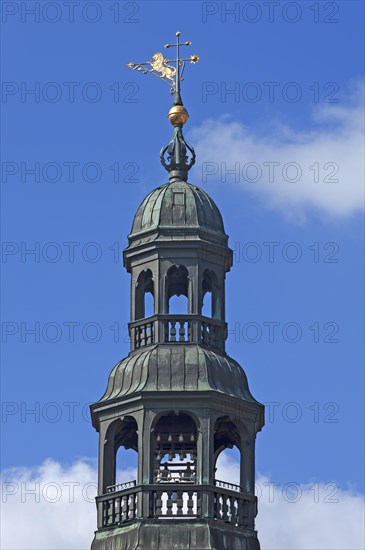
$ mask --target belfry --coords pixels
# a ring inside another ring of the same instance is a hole
[[[177,43],[164,46],[176,48],[176,60],[165,59],[163,54],[155,54],[151,62],[129,65],[132,69],[157,76],[170,84],[175,100],[168,116],[174,130],[172,139],[161,152],[161,161],[169,176],[169,181],[150,192],[136,211],[124,256],[124,266],[131,275],[131,316],[129,326],[131,348],[128,356],[118,363],[110,374],[106,392],[91,408],[93,425],[99,433],[99,472],[97,504],[97,529],[91,550],[259,550],[260,546],[254,524],[257,508],[255,493],[255,437],[264,424],[264,407],[251,395],[245,373],[238,363],[226,354],[227,324],[225,318],[225,278],[232,265],[232,254],[219,209],[206,191],[188,182],[188,173],[195,161],[195,151],[185,140],[182,129],[189,116],[181,100],[180,85],[186,62],[196,63],[199,57],[180,58],[180,46],[189,46],[190,42],[180,43],[180,33],[176,33]],[[235,446],[240,452],[240,478],[236,484],[216,478],[216,464],[221,451]],[[120,447],[138,452],[138,466],[135,480],[127,483],[117,483],[116,453]],[[185,310],[174,313],[172,305],[177,296],[184,301]],[[152,312],[146,309],[147,298],[153,301]]]

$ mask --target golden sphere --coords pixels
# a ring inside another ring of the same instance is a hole
[[[184,125],[187,121],[189,117],[189,115],[187,111],[184,106],[178,105],[176,105],[171,108],[168,114],[168,117],[170,122],[173,126],[180,125]]]

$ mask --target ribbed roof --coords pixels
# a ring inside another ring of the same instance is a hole
[[[249,401],[256,402],[249,390],[246,374],[237,362],[226,355],[221,355],[197,345],[157,345],[146,350],[131,354],[116,365],[110,375],[107,390],[99,402],[115,399],[138,392],[159,391],[201,391],[214,390]]]
[[[151,192],[143,201],[139,207],[134,218],[132,227],[131,236],[150,229],[161,227],[169,227],[173,228],[190,227],[204,228],[225,235],[222,217],[217,206],[208,194],[203,190],[198,187],[183,181],[176,181],[159,187]]]

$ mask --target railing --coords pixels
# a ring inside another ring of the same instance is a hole
[[[101,513],[102,519],[101,521],[102,527],[112,527],[132,520],[137,517],[137,496],[140,490],[140,489],[135,488],[131,490],[129,489],[121,491],[111,492],[105,496],[97,498],[98,506],[101,506]]]
[[[254,529],[254,521],[257,511],[257,500],[255,496],[245,494],[237,490],[240,486],[219,481],[216,486],[191,484],[185,485],[169,482],[165,484],[136,485],[133,481],[131,486],[124,487],[129,484],[119,484],[108,487],[106,494],[96,497],[97,505],[99,509],[99,528],[111,527],[132,521],[138,517],[187,519],[194,517],[205,517],[228,523],[240,528]],[[229,490],[219,484],[223,484],[234,488]],[[118,487],[126,488],[119,490]]]
[[[106,491],[107,493],[111,493],[121,491],[132,488],[136,486],[136,480],[132,480],[134,481],[123,482],[125,483],[120,483],[113,485],[107,487]]]
[[[133,344],[134,349],[138,349],[145,346],[153,344],[155,341],[155,324],[152,320],[152,322],[144,322],[133,327],[132,331],[133,335],[132,346]]]
[[[201,494],[194,489],[182,489],[180,487],[168,488],[168,490],[159,490],[153,491],[153,516],[158,518],[169,517],[180,518],[199,517],[201,508],[200,504],[201,500]]]
[[[249,528],[251,522],[254,518],[251,502],[247,500],[244,496],[239,493],[235,492],[236,494],[228,493],[222,489],[214,493],[214,517],[215,519],[230,523],[236,526],[241,527]]]
[[[183,315],[172,315],[159,314],[129,323],[129,331],[132,350],[139,349],[146,346],[157,343],[201,343],[210,347],[224,351],[224,345],[227,334],[227,326],[225,322],[200,315],[191,314]]]
[[[232,491],[241,492],[243,493],[244,492],[241,486],[231,483],[222,481],[220,480],[215,480],[215,485],[218,487]]]

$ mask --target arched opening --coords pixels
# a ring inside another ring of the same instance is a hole
[[[141,272],[138,277],[135,290],[135,320],[140,319],[154,315],[155,310],[154,301],[154,285],[152,273],[151,269],[148,269]]]
[[[178,296],[175,295],[170,298],[169,303],[169,314],[186,314],[188,311],[188,299],[187,297],[182,295]]]
[[[154,483],[161,483],[174,482],[183,483],[194,483],[196,479],[197,445],[197,429],[194,420],[186,414],[182,413],[178,414],[171,413],[160,418],[155,426],[153,447],[154,451]]]
[[[135,481],[137,477],[138,453],[138,430],[136,420],[132,417],[125,417],[123,420],[119,419],[112,423],[107,430],[104,447],[105,451],[104,462],[106,470],[104,472],[104,492],[114,492],[118,490],[118,485],[127,482]]]
[[[185,314],[189,312],[189,284],[188,271],[186,267],[181,265],[179,266],[174,265],[168,269],[166,279],[166,312],[170,314]]]
[[[138,452],[134,449],[127,449],[122,445],[117,449],[116,456],[116,479],[118,483],[122,484],[127,483],[133,481],[137,479],[138,463]]]
[[[214,454],[215,464],[214,468],[215,476],[215,484],[231,484],[236,486],[236,490],[240,490],[241,444],[241,436],[238,427],[227,417],[221,417],[215,422],[214,439]]]
[[[204,271],[202,285],[202,314],[205,316],[220,320],[222,319],[222,303],[221,290],[218,284],[218,280],[216,274],[212,271],[208,269]]]
[[[156,496],[154,514],[158,517],[172,516],[185,518],[197,515],[199,495],[195,490],[197,471],[197,428],[195,422],[189,415],[183,413],[177,414],[171,413],[161,417],[156,424],[153,434],[152,444],[154,461],[153,476],[153,483],[160,485],[160,490],[156,491]]]
[[[236,445],[233,445],[232,448],[226,448],[220,451],[216,459],[215,466],[215,480],[225,483],[233,484],[240,487],[240,458],[241,460],[240,452]]]
[[[144,304],[145,306],[144,317],[149,317],[154,315],[155,314],[154,305],[154,296],[152,292],[145,292],[144,299],[145,300]]]

